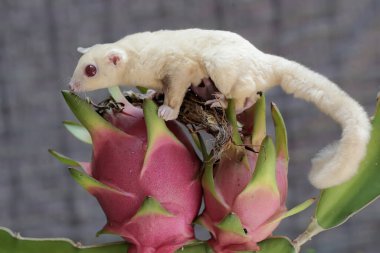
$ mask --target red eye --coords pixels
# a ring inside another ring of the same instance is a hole
[[[85,69],[85,73],[88,77],[92,77],[93,76],[97,73],[97,69],[94,65],[90,64],[91,65],[87,65]]]

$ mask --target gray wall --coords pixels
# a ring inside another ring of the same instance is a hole
[[[105,219],[95,200],[74,183],[65,168],[48,155],[47,148],[53,148],[77,159],[86,160],[90,158],[90,148],[71,137],[60,124],[63,119],[74,119],[64,103],[59,91],[65,88],[79,56],[75,49],[79,46],[89,46],[96,43],[111,42],[131,33],[164,28],[176,29],[190,27],[231,30],[244,36],[262,50],[287,57],[300,62],[336,81],[346,91],[366,107],[368,112],[372,114],[380,81],[380,0],[273,0],[269,1],[249,0],[132,0],[128,1],[114,0],[55,0],[0,0],[0,7],[0,212],[0,225],[8,227],[26,236],[45,237],[59,236],[68,237],[86,244],[113,239],[112,237],[95,238],[94,234],[103,224]],[[340,136],[340,128],[331,120],[322,114],[311,105],[286,95],[279,88],[268,93],[269,99],[276,102],[283,112],[288,129],[291,159],[290,166],[290,190],[288,203],[289,207],[319,193],[309,185],[306,179],[311,157],[322,147]],[[320,253],[344,252],[363,253],[379,252],[380,244],[378,237],[380,230],[380,205],[378,201],[344,225],[317,237],[304,248],[315,248]],[[289,219],[280,226],[278,233],[285,233],[293,238],[305,229],[312,210]],[[94,96],[98,97],[104,96],[104,92],[97,92]]]

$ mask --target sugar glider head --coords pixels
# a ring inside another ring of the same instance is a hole
[[[126,50],[113,44],[98,44],[88,48],[83,48],[79,47],[77,51],[83,54],[79,60],[69,84],[70,90],[75,92],[88,91],[110,87],[122,84],[123,75],[125,71],[128,60],[128,54]]]

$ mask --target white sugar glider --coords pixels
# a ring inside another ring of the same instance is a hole
[[[312,184],[318,188],[326,188],[337,185],[346,181],[355,175],[359,165],[365,154],[371,128],[367,114],[359,104],[335,84],[323,76],[297,63],[281,57],[264,53],[257,49],[248,41],[237,34],[225,31],[193,29],[171,31],[167,30],[139,33],[127,36],[114,43],[95,45],[89,48],[77,48],[83,55],[79,61],[69,85],[71,90],[75,92],[94,90],[118,85],[141,86],[164,92],[164,104],[160,106],[158,112],[159,116],[166,120],[176,119],[184,96],[190,85],[198,85],[204,80],[211,79],[219,91],[227,98],[235,98],[237,110],[244,108],[248,101],[255,102],[258,91],[265,91],[277,85],[281,86],[285,92],[313,103],[323,112],[327,114],[341,125],[343,130],[341,140],[322,149],[312,161],[312,167],[309,177]]]

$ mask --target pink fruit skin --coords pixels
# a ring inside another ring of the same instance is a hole
[[[108,191],[98,187],[90,190],[98,200],[107,218],[107,224],[103,229],[108,232],[118,234],[131,243],[128,252],[145,253],[151,252],[164,253],[173,252],[189,241],[194,239],[192,223],[198,212],[201,201],[201,185],[198,177],[200,162],[185,134],[175,122],[169,123],[169,128],[176,136],[178,140],[165,133],[158,133],[147,154],[148,144],[147,129],[142,110],[136,109],[127,111],[128,108],[121,112],[109,112],[102,116],[114,126],[123,131],[115,131],[111,129],[97,129],[91,132],[93,143],[93,156],[91,164],[91,173],[92,177],[117,191]],[[153,211],[142,216],[134,217],[147,197],[151,197],[160,203],[161,207],[171,214],[169,216]]]
[[[230,150],[224,153],[219,163],[213,168],[213,174],[216,192],[219,194],[217,199],[208,190],[204,190],[205,200],[205,209],[200,218],[202,223],[211,233],[213,237],[209,242],[214,251],[220,253],[231,253],[236,251],[259,250],[257,243],[265,239],[272,234],[273,230],[278,226],[279,222],[274,220],[286,211],[285,203],[287,191],[287,163],[282,162],[281,158],[277,158],[276,169],[276,173],[277,189],[274,190],[264,184],[249,193],[241,194],[250,181],[255,170],[255,166],[257,161],[257,155],[249,151],[246,151],[248,163],[243,162],[239,153]],[[238,235],[218,228],[218,224],[230,213],[235,214],[240,220],[243,227],[247,232],[245,236]]]

